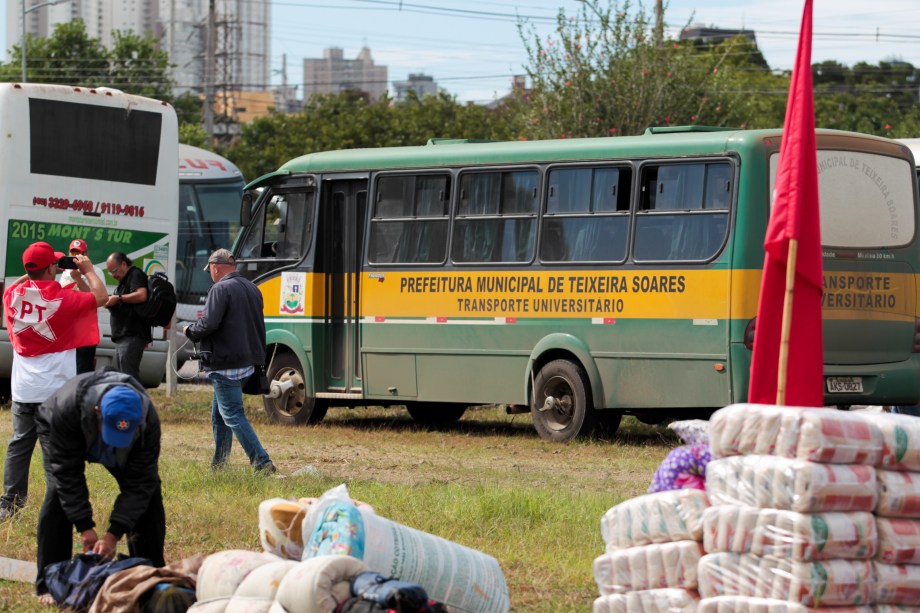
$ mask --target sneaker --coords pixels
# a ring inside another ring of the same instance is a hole
[[[270,461],[269,461],[255,468],[255,473],[259,475],[268,475],[273,474],[277,472],[275,465]]]

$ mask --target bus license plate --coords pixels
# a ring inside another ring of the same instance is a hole
[[[830,393],[863,393],[863,386],[862,377],[827,377],[826,381],[827,391]]]

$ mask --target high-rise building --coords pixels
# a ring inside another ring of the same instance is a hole
[[[410,91],[414,91],[416,95],[419,99],[427,95],[437,95],[438,87],[432,76],[419,73],[419,74],[410,73],[406,81],[393,81],[395,102],[402,102],[406,100]]]
[[[178,93],[189,91],[203,93],[208,77],[216,89],[268,91],[271,78],[270,51],[271,3],[239,0],[215,0],[213,21],[209,16],[209,0],[67,0],[26,13],[26,31],[34,37],[47,37],[52,34],[55,25],[81,18],[85,22],[88,35],[101,41],[105,47],[112,46],[112,30],[127,30],[142,35],[150,33],[159,39],[161,48],[169,52]],[[22,39],[22,0],[7,0],[7,34],[8,48]],[[213,53],[208,52],[208,31],[214,31]],[[25,0],[27,9],[46,0]],[[207,70],[208,57],[213,57],[211,69]]]
[[[372,100],[379,99],[388,89],[387,67],[375,65],[369,48],[363,47],[355,60],[344,59],[343,49],[333,47],[324,50],[322,59],[304,59],[303,99],[306,103],[313,94],[321,94],[338,93],[349,90],[359,90],[367,93]]]

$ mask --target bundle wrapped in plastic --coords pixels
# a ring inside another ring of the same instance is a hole
[[[753,454],[778,456],[815,462],[839,464],[878,464],[882,454],[882,435],[878,425],[861,414],[818,408],[781,407],[773,405],[735,404],[716,411],[710,419],[710,448],[715,457]]]
[[[879,462],[879,467],[889,470],[902,471],[920,471],[920,421],[915,416],[889,413],[866,414],[866,418],[871,421],[878,427],[882,437],[882,451]]]
[[[807,563],[794,561],[768,556],[757,556],[751,554],[715,553],[705,555],[699,562],[699,592],[704,599],[719,596],[742,596],[786,600],[809,607],[824,606],[863,606],[871,603],[875,587],[872,562],[865,560],[831,560]]]
[[[303,545],[302,524],[311,505],[317,502],[318,498],[306,498],[292,499],[272,498],[260,503],[258,511],[260,540],[264,551],[290,560],[301,560],[303,556]],[[357,506],[373,513],[373,508],[369,505],[359,501],[351,501]]]
[[[696,613],[700,595],[694,590],[665,588],[661,589],[629,592],[622,594],[611,594],[597,598],[593,604],[593,613]]]
[[[899,518],[889,518],[879,517],[877,521],[878,531],[878,551],[877,560],[886,564],[911,564],[916,565],[920,564],[920,520]]]
[[[618,549],[606,552],[595,559],[593,565],[594,577],[601,595],[665,588],[695,589],[697,585],[697,567],[703,552],[700,542],[688,540]]]
[[[430,534],[399,524],[353,504],[344,484],[325,492],[309,509],[303,523],[304,559],[329,555],[348,555],[363,561],[371,570],[423,586],[431,598],[446,605],[449,609],[473,613],[502,613],[510,609],[508,589],[500,565],[492,556]]]
[[[712,461],[707,468],[707,491],[711,505],[728,504],[790,510],[805,513],[836,511],[873,511],[878,498],[875,467],[852,464],[827,464],[770,456],[750,455],[746,456],[733,456]]]
[[[877,475],[879,494],[879,498],[876,510],[876,515],[888,517],[915,517],[920,518],[920,473],[883,470],[878,470]]]
[[[920,565],[887,564],[875,562],[876,585],[874,595],[874,602],[881,604],[886,604],[908,606],[920,606]]]
[[[697,609],[698,613],[875,613],[875,608],[867,606],[843,607],[808,607],[800,604],[782,600],[751,597],[729,596],[721,596],[701,600]]]
[[[758,555],[771,555],[803,562],[836,559],[870,559],[876,554],[878,533],[875,516],[867,512],[833,512],[804,514],[793,511],[731,505],[719,505],[707,508],[703,515],[704,537],[704,548],[707,553],[721,552],[752,553]]]
[[[601,533],[608,550],[657,543],[685,540],[702,541],[702,524],[703,512],[708,506],[708,500],[705,492],[695,489],[680,489],[639,496],[625,501],[609,509],[601,518]]]

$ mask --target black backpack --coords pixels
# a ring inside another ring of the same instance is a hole
[[[151,326],[164,326],[169,324],[176,309],[177,299],[174,287],[164,273],[158,272],[148,276],[147,285],[148,294],[147,299],[144,303],[133,305],[135,314],[145,323]]]

